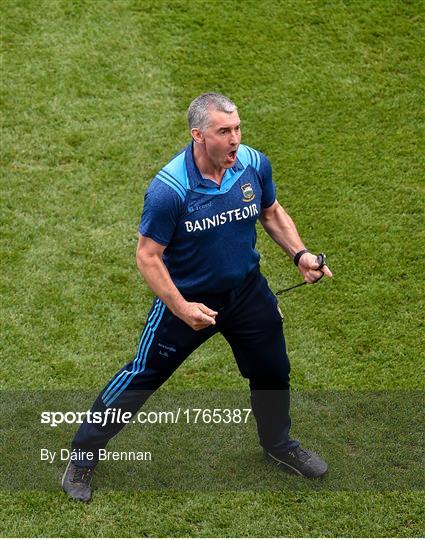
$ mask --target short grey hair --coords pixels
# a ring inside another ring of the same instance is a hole
[[[214,93],[204,93],[193,100],[188,109],[187,117],[188,117],[189,130],[196,128],[202,131],[208,127],[209,121],[209,111],[214,110],[231,114],[237,110],[237,106],[228,98],[222,94]]]

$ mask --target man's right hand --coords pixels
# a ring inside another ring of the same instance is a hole
[[[197,331],[208,327],[208,326],[216,324],[215,318],[218,314],[218,312],[212,310],[203,304],[194,302],[186,302],[174,313],[194,330]]]

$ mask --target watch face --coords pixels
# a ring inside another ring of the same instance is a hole
[[[323,267],[326,263],[326,258],[325,254],[321,253],[320,253],[317,258],[317,261],[319,265],[319,269]]]

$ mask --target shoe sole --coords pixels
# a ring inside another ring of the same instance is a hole
[[[61,484],[62,489],[65,491],[64,484],[65,478],[71,463],[71,461],[69,460],[66,468],[64,473],[62,477]]]
[[[265,455],[268,460],[276,463],[280,466],[284,466],[288,471],[299,476],[304,476],[299,470],[290,465],[290,464],[280,460],[266,451],[265,450]]]
[[[288,463],[281,460],[280,460],[268,452],[264,451],[267,460],[275,462],[279,465],[277,466],[283,466],[289,472],[305,478],[312,479],[321,478],[326,474],[328,469],[327,469],[322,473],[320,475],[314,476],[307,476],[297,469]]]

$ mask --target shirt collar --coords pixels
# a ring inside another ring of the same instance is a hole
[[[212,180],[207,179],[202,176],[195,162],[193,154],[193,139],[192,142],[187,145],[185,152],[185,161],[190,185],[191,189],[195,189],[199,185],[206,187],[210,187],[213,182]],[[235,172],[245,169],[244,167],[237,157],[236,160],[235,165],[228,170]]]

